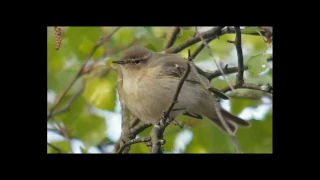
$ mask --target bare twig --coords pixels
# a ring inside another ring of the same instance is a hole
[[[241,44],[242,43],[241,38],[241,33],[240,28],[239,26],[235,26],[236,36],[235,44],[238,58],[238,70],[236,83],[238,84],[242,84],[244,82],[243,77],[244,69],[243,56]]]
[[[185,42],[177,46],[175,46],[165,50],[165,54],[166,53],[170,54],[177,53],[190,46],[202,40],[200,38],[199,36],[190,38]],[[202,35],[204,39],[206,39],[212,37],[215,39],[216,38],[222,35],[221,30],[224,27],[216,27],[212,29],[203,33]]]
[[[120,148],[117,153],[122,153],[124,149],[128,146],[129,146],[133,144],[144,142],[147,142],[151,140],[150,138],[136,138],[138,139],[133,139],[124,143]]]
[[[228,27],[225,28],[221,30],[222,34],[232,34],[236,33],[236,30],[233,28],[228,26]],[[250,35],[259,36],[261,35],[257,32],[251,33],[244,33],[240,32],[243,34]],[[265,36],[265,34],[262,30],[260,33],[264,36]]]
[[[59,153],[63,153],[62,152],[60,149],[60,148],[57,147],[48,142],[47,143],[48,147],[49,146]]]
[[[154,126],[150,134],[151,138],[152,145],[151,149],[151,153],[162,153],[161,150],[161,145],[160,141],[162,138],[161,139],[162,134],[161,132],[163,127],[160,127],[160,125],[154,125]]]
[[[239,143],[235,135],[232,135],[231,138],[235,147],[237,153],[242,154],[242,152],[241,152]]]
[[[180,30],[180,27],[174,27],[171,32],[170,32],[166,41],[164,45],[164,49],[167,49],[171,47],[174,43],[176,39],[178,34],[179,34]]]
[[[77,98],[78,97],[81,95],[84,90],[84,86],[78,90],[79,91],[75,93],[65,105],[65,106],[58,110],[52,113],[47,116],[47,121],[51,118],[68,110],[72,104]]]
[[[191,56],[192,59],[196,59],[195,58],[202,50],[205,46],[204,42],[203,44],[202,42],[201,44]],[[209,38],[205,41],[208,45],[214,38],[215,40],[215,37],[211,37]]]
[[[120,29],[120,27],[118,27],[112,32],[108,35],[101,38],[100,39],[96,44],[92,50],[89,55],[81,66],[81,67],[78,71],[74,77],[68,85],[64,90],[56,99],[52,107],[48,116],[52,116],[51,115],[61,101],[62,99],[67,93],[78,79],[82,74],[83,70],[85,67],[87,63],[91,58],[92,56],[99,47],[108,40],[112,37],[112,35]]]
[[[215,59],[211,50],[210,46],[208,46],[208,45],[204,39],[204,37],[199,33],[198,32],[196,27],[196,31],[201,40],[205,46],[208,50],[208,52],[213,59],[214,62],[218,68],[221,72],[222,75],[232,90],[233,92],[234,90],[232,87],[232,86],[228,80],[223,72],[223,71],[216,61],[216,59]]]
[[[151,124],[145,123],[141,121],[138,121],[138,122],[135,126],[131,127],[130,132],[128,135],[128,138],[131,139],[135,139],[138,134],[147,128],[151,126]],[[114,149],[113,152],[114,153],[118,152],[118,151],[121,146],[121,142],[123,146],[122,138],[123,137],[121,137],[116,144]],[[131,146],[129,145],[128,145],[129,147]]]
[[[211,81],[213,79],[222,75],[220,70],[217,70],[212,73],[209,73],[205,72],[207,79],[209,79]],[[223,70],[224,73],[227,74],[235,73],[239,71],[239,68],[238,67],[234,67],[228,68],[230,67],[225,67]],[[273,57],[272,55],[268,60],[267,58],[267,62],[272,61]],[[248,68],[248,66],[244,66],[244,70],[247,70]]]
[[[236,89],[249,89],[262,91],[266,93],[267,94],[272,97],[273,92],[272,91],[272,86],[268,85],[258,85],[246,83],[245,83],[241,85],[237,84],[233,86]],[[225,93],[231,90],[230,89],[229,87],[228,87],[226,87],[220,90]]]

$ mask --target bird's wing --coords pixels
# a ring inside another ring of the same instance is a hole
[[[186,60],[176,61],[170,61],[166,61],[166,59],[162,59],[165,61],[163,62],[162,63],[162,67],[160,71],[160,76],[171,76],[179,78],[183,76],[183,75],[187,69],[187,62]],[[225,99],[230,99],[224,93],[217,89],[212,87],[210,81],[206,78],[200,74],[199,75],[199,76],[205,84],[206,87],[204,88],[210,87],[209,90],[210,91],[220,98]],[[190,83],[197,84],[201,85],[201,83],[198,79],[194,72],[190,70],[190,72],[188,76],[185,81]]]

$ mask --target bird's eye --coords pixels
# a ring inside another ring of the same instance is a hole
[[[140,63],[140,60],[135,60],[134,59],[133,64],[137,64],[136,65]]]

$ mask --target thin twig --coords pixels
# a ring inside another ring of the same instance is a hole
[[[243,56],[241,43],[242,43],[241,39],[241,35],[240,26],[235,26],[236,36],[235,44],[238,58],[238,70],[236,83],[238,84],[242,84],[244,82],[243,78],[244,68]]]
[[[133,139],[124,143],[120,148],[117,153],[120,153],[121,154],[126,147],[131,145],[134,144],[143,142],[147,142],[151,140],[150,138],[136,138],[138,139]]]
[[[201,44],[191,56],[192,59],[196,59],[194,58],[202,51],[205,46],[204,42],[203,44],[202,42]],[[214,41],[215,37],[211,37],[205,41],[208,45],[213,39]]]
[[[56,99],[52,107],[48,116],[52,116],[51,115],[61,101],[62,99],[67,93],[78,79],[82,74],[83,70],[85,67],[87,63],[91,58],[92,56],[99,47],[108,40],[112,37],[112,35],[120,29],[120,27],[117,27],[115,30],[108,35],[99,39],[99,40],[94,47],[87,58],[86,59],[81,66],[81,67],[78,71],[74,77],[68,85],[64,90]]]
[[[223,72],[223,71],[219,65],[218,64],[215,58],[214,57],[212,52],[210,46],[208,46],[208,45],[204,39],[204,38],[198,31],[196,27],[195,30],[196,28],[196,32],[202,41],[205,46],[208,50],[208,52],[212,58],[214,62],[218,68],[221,72],[222,75],[234,93],[235,90],[232,88],[232,86],[226,77],[226,76]]]
[[[171,47],[174,43],[176,39],[178,34],[179,34],[180,30],[180,27],[174,27],[171,32],[170,32],[166,41],[164,45],[164,49],[167,49]]]
[[[222,34],[235,34],[236,32],[237,31],[233,28],[228,26],[227,27],[221,30]],[[243,34],[256,36],[260,36],[261,35],[257,32],[249,33],[244,33],[240,32]],[[265,32],[261,31],[260,33],[264,36],[265,36]]]
[[[197,37],[193,37],[188,39],[188,40],[181,44],[176,46],[174,46],[170,48],[165,50],[165,53],[172,54],[177,53],[190,46],[201,41],[200,37],[198,35]],[[206,39],[212,37],[215,39],[216,38],[222,35],[221,30],[224,27],[215,27],[210,30],[203,33],[203,38]]]
[[[190,66],[189,62],[192,60],[190,55],[190,57],[188,59],[187,68],[184,74],[180,80],[177,87],[174,97],[170,105],[162,118],[163,118],[165,119],[161,119],[165,121],[169,116],[170,113],[174,106],[177,102],[178,97],[182,87],[186,79],[189,74],[190,70]],[[190,54],[190,49],[189,51],[189,56]]]
[[[48,142],[47,143],[48,147],[49,146],[59,153],[63,153],[62,152],[60,149],[60,148],[57,147]]]
[[[231,138],[235,147],[236,151],[238,154],[242,154],[242,152],[241,152],[239,143],[236,137],[237,136],[232,135]]]
[[[207,79],[209,79],[210,82],[213,79],[222,75],[220,70],[217,70],[212,73],[207,73],[205,72]],[[235,73],[239,71],[239,68],[237,67],[232,67],[230,68],[226,66],[223,70],[224,73],[227,74]],[[266,60],[268,61],[266,62],[269,62],[273,60],[273,56],[272,56]],[[244,70],[248,70],[248,66],[244,66]]]
[[[78,97],[81,95],[84,90],[84,86],[78,90],[79,91],[75,93],[65,105],[65,106],[58,110],[52,113],[47,116],[47,121],[51,118],[56,116],[57,115],[62,113],[68,110],[72,104],[77,98]]]
[[[233,86],[236,89],[249,89],[262,91],[266,93],[268,95],[272,97],[273,93],[272,90],[272,86],[266,85],[257,85],[253,84],[245,83],[241,85],[237,85],[237,84]],[[225,93],[231,90],[230,89],[229,87],[228,87],[224,87],[226,88],[222,88],[221,91]],[[264,88],[267,87],[269,88]]]

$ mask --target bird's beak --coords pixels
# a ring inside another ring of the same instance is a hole
[[[119,64],[123,64],[127,63],[123,60],[114,60],[116,61],[112,61],[112,63]]]

